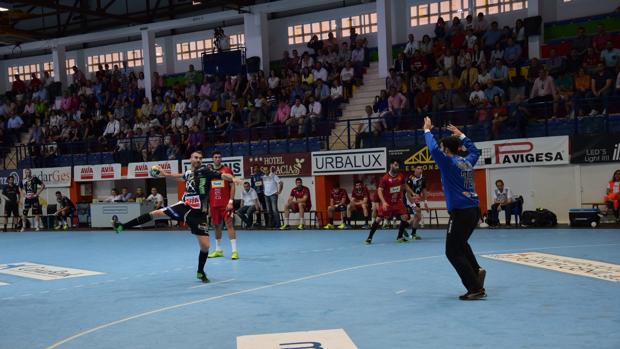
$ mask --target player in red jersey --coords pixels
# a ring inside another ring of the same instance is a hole
[[[335,183],[333,188],[330,194],[330,203],[328,207],[328,215],[329,223],[323,228],[328,229],[334,229],[334,218],[333,220],[334,212],[336,211],[340,212],[342,217],[342,223],[337,227],[340,229],[344,229],[350,226],[347,220],[347,206],[349,202],[348,194],[345,189],[341,188],[339,184]]]
[[[370,195],[368,189],[366,188],[361,180],[357,180],[351,193],[351,199],[349,204],[347,208],[347,216],[349,219],[349,225],[353,213],[361,209],[363,213],[365,222],[364,226],[362,226],[362,229],[368,229],[369,213],[369,209]]]
[[[232,250],[231,259],[235,260],[239,259],[238,254],[236,240],[236,233],[233,223],[233,212],[234,214],[233,200],[235,193],[235,186],[226,181],[216,179],[211,181],[211,185],[209,198],[210,202],[210,211],[211,223],[213,224],[216,236],[216,246],[215,251],[209,254],[209,258],[215,258],[224,256],[221,243],[223,223],[225,223],[230,241]],[[229,166],[222,165],[222,154],[218,151],[212,152],[213,166],[213,170],[223,174],[234,175]]]
[[[388,219],[394,216],[398,216],[401,220],[397,238],[397,242],[407,242],[408,240],[403,236],[409,221],[409,215],[404,204],[403,197],[405,191],[412,195],[412,191],[406,184],[406,178],[399,170],[399,161],[393,160],[390,164],[390,169],[388,173],[381,178],[377,191],[378,196],[381,203],[378,208],[378,214],[373,223],[368,237],[365,241],[367,245],[372,243],[372,239],[382,219],[384,218]]]
[[[297,227],[298,230],[303,230],[305,227],[305,221],[304,216],[305,212],[309,212],[312,207],[309,188],[303,185],[301,178],[296,178],[296,187],[291,190],[290,196],[284,208],[284,216],[287,222],[281,226],[279,230],[288,230],[290,222],[289,219],[290,210],[294,213],[299,213],[300,219],[300,223]]]

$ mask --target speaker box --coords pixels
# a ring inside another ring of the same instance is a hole
[[[202,60],[203,72],[210,75],[236,75],[242,72],[243,51],[239,50],[233,50],[231,51],[226,51],[210,54],[202,54]]]
[[[254,57],[250,57],[246,58],[246,63],[247,73],[251,74],[256,73],[260,70],[260,57],[256,56],[252,56]]]
[[[524,31],[525,36],[532,36],[541,35],[542,21],[542,17],[540,16],[537,16],[533,17],[529,17],[524,19],[524,27],[525,33]]]

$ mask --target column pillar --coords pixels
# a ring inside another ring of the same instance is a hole
[[[152,103],[152,86],[153,84],[152,79],[152,75],[156,68],[155,36],[155,32],[146,30],[141,30],[141,40],[143,55],[143,67],[145,87],[145,95]],[[174,57],[167,57],[168,60]]]
[[[389,69],[392,64],[392,23],[391,12],[392,0],[376,0],[377,12],[378,29],[377,33],[378,53],[378,69],[380,77],[387,77],[389,74]]]
[[[58,45],[52,48],[52,59],[54,67],[54,81],[61,83],[63,89],[67,88],[67,73],[65,64],[66,58],[66,53],[65,46],[61,45]]]
[[[246,57],[251,57],[256,56],[260,57],[260,67],[268,76],[269,72],[269,67],[270,61],[268,37],[269,36],[268,27],[268,17],[267,13],[257,13],[255,14],[244,14],[244,29],[246,53]]]
[[[527,38],[528,46],[528,53],[529,57],[534,57],[541,58],[541,47],[542,41],[544,26],[541,25],[541,35],[530,36]],[[528,7],[527,11],[528,17],[539,16],[542,12],[541,13],[542,1],[540,0],[528,0]]]
[[[163,40],[163,46],[162,48],[164,56],[165,74],[175,74],[175,60],[176,54],[174,41],[172,36],[166,36]],[[202,70],[202,68],[199,69]]]

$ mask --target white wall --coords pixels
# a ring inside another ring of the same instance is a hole
[[[517,195],[524,196],[524,210],[534,210],[538,208],[547,208],[556,214],[560,223],[568,223],[568,211],[572,208],[581,208],[581,202],[601,202],[605,193],[605,188],[614,171],[620,167],[618,164],[600,164],[596,165],[545,166],[524,168],[488,169],[487,183],[488,203],[492,202],[492,193],[497,179],[502,179],[506,185]]]

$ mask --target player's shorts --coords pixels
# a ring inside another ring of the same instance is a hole
[[[210,210],[211,223],[214,225],[221,225],[225,220],[230,218],[233,217],[234,211],[235,210],[227,210],[226,207],[211,207]]]
[[[10,216],[17,217],[19,216],[19,212],[18,210],[19,208],[17,203],[15,202],[5,202],[4,212],[6,217],[12,217]]]
[[[392,205],[388,206],[387,210],[385,209],[384,208],[382,204],[379,204],[377,208],[378,213],[377,211],[379,217],[384,218],[390,218],[396,216],[401,216],[408,215],[407,209],[405,208],[404,204],[400,204]]]
[[[345,212],[347,209],[347,205],[343,205],[342,204],[334,206],[334,210],[337,212]]]
[[[179,202],[175,204],[164,208],[163,210],[166,215],[175,220],[182,221],[186,222],[189,226],[192,234],[196,235],[205,236],[209,236],[207,229],[206,218],[206,214],[199,209],[194,209],[187,205],[183,202]]]
[[[297,203],[292,203],[290,207],[291,211],[291,212],[296,213],[300,212],[299,211],[299,204]],[[305,212],[307,212],[311,211],[312,206],[310,205],[305,207]],[[345,209],[346,211],[346,208]]]
[[[416,213],[421,212],[421,207],[420,203],[416,203],[412,205],[407,204],[406,206],[405,204],[408,213],[411,215],[415,215]]]
[[[42,209],[38,197],[33,197],[35,198],[26,198],[24,201],[24,215],[27,215],[28,211],[32,208],[32,214],[35,215],[39,215],[42,213]]]

